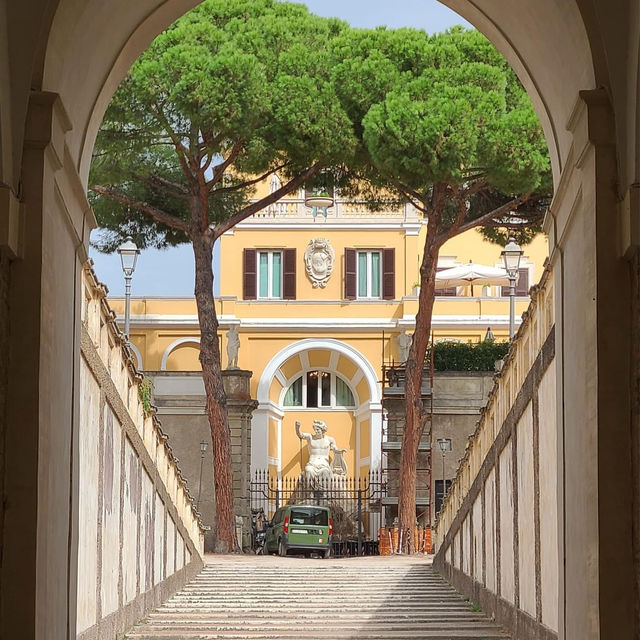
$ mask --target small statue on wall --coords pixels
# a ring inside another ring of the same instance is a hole
[[[347,466],[342,454],[346,453],[346,449],[338,449],[334,438],[325,434],[329,428],[323,420],[314,420],[312,426],[314,431],[313,435],[300,431],[300,422],[296,421],[295,425],[296,433],[301,440],[306,440],[309,450],[309,459],[304,469],[304,475],[307,480],[313,483],[320,481],[330,481],[335,475],[347,475]],[[334,452],[333,464],[329,464],[330,451]]]
[[[396,336],[396,341],[398,353],[398,363],[404,363],[408,360],[410,348],[412,343],[412,336],[407,334],[404,330]]]
[[[227,369],[238,369],[238,354],[240,345],[240,341],[236,326],[232,325],[226,335],[227,341],[226,347],[228,359]]]

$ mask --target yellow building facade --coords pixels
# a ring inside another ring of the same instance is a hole
[[[252,421],[252,469],[267,469],[281,477],[298,476],[308,457],[295,432],[295,421],[301,421],[303,431],[310,432],[312,419],[324,419],[339,448],[344,448],[350,475],[363,475],[382,466],[384,427],[381,378],[383,362],[399,361],[396,337],[402,332],[412,333],[418,301],[416,288],[426,225],[417,211],[409,206],[372,213],[363,204],[336,199],[326,212],[306,206],[303,191],[280,201],[234,228],[221,238],[220,294],[215,302],[219,319],[223,367],[227,366],[227,331],[234,325],[239,335],[238,368],[252,371],[251,394],[259,402]],[[133,298],[131,305],[131,341],[141,369],[148,371],[199,371],[199,335],[195,299]],[[434,340],[481,341],[490,326],[497,340],[508,338],[509,300],[500,286],[476,287],[443,291],[436,299],[433,317]],[[476,230],[449,241],[440,252],[439,269],[470,262],[500,267],[500,247],[485,241]],[[524,249],[516,302],[516,319],[527,308],[529,287],[540,279],[547,254],[547,240],[542,234]],[[111,301],[118,313],[123,311],[123,300]],[[279,186],[275,178],[265,189]]]

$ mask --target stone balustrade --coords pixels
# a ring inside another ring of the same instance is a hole
[[[80,392],[79,457],[79,531],[77,637],[88,640],[117,637],[191,579],[203,565],[204,530],[183,476],[149,400],[143,398],[143,377],[136,369],[129,349],[106,299],[107,290],[99,281],[88,262],[82,274]]]
[[[418,221],[421,217],[417,209],[411,205],[389,206],[378,211],[372,211],[369,205],[364,202],[336,199],[334,206],[327,208],[327,220],[342,221],[346,222],[365,217],[369,220],[377,219],[399,221]],[[269,206],[255,214],[244,223],[254,223],[261,220],[282,219],[288,221],[308,222],[313,220],[313,210],[305,205],[304,199],[298,198],[283,199]],[[324,220],[324,215],[318,212],[318,216]]]
[[[556,436],[556,396],[553,274],[547,266],[539,285],[531,288],[531,303],[499,373],[477,426],[470,438],[456,475],[436,521],[434,535],[437,551],[434,563],[437,569],[459,589],[507,628],[515,638],[556,638],[558,626],[557,450]]]

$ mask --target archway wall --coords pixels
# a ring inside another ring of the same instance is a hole
[[[193,0],[147,0],[140,2],[89,0],[25,0],[2,3],[0,41],[0,144],[3,164],[1,178],[0,221],[11,219],[7,212],[20,203],[30,227],[23,234],[22,260],[12,261],[9,291],[10,344],[4,356],[11,362],[5,434],[4,502],[13,508],[4,522],[0,636],[74,637],[72,593],[77,515],[68,506],[77,493],[71,456],[77,449],[79,350],[79,276],[93,218],[83,195],[93,139],[109,97],[135,57],[163,27],[194,4]],[[628,188],[640,179],[638,129],[637,0],[516,0],[447,0],[448,4],[480,28],[500,47],[531,91],[551,142],[557,195],[548,220],[557,285],[558,394],[565,402],[558,420],[561,438],[573,456],[566,471],[567,489],[559,489],[559,509],[562,541],[567,540],[566,576],[560,575],[560,635],[569,638],[631,638],[629,567],[634,566],[630,545],[630,504],[629,355],[631,312],[628,264],[620,259],[621,251],[633,252],[640,242],[638,188]],[[578,91],[604,88],[586,95],[583,103]],[[11,248],[4,234],[0,241],[3,251]],[[562,621],[562,608],[572,616]],[[34,621],[27,633],[24,621]]]
[[[516,638],[538,639],[554,637],[559,631],[557,494],[556,397],[556,377],[554,315],[554,275],[548,268],[533,295],[531,304],[489,397],[437,518],[434,532],[437,549],[434,566],[452,582],[454,586],[478,603]]]
[[[29,89],[54,91],[60,95],[74,125],[69,144],[73,160],[85,181],[95,133],[110,97],[127,70],[156,34],[196,4],[198,0],[149,0],[143,3],[133,3],[122,0],[105,3],[98,0],[46,2],[42,0],[28,0],[20,3],[7,3],[0,17],[0,32],[3,51],[0,75],[1,93],[0,126],[2,146],[0,182],[17,188]],[[609,87],[619,119],[617,135],[620,157],[622,190],[640,178],[640,164],[636,147],[638,118],[635,106],[638,99],[638,6],[632,0],[616,0],[609,2],[541,0],[535,3],[519,0],[509,3],[509,10],[490,0],[441,0],[485,33],[514,67],[533,99],[546,131],[554,161],[554,173],[557,179],[570,144],[566,125],[577,91],[601,85]],[[622,22],[628,29],[619,29]]]
[[[625,115],[618,123],[618,144],[622,189],[640,178],[640,164],[633,140],[637,140],[638,120],[635,107],[638,99],[638,6],[630,0],[615,0],[609,3],[594,3],[589,0],[565,2],[542,0],[535,3],[519,0],[510,3],[510,11],[490,0],[441,0],[488,36],[515,69],[532,98],[545,129],[554,163],[554,176],[558,179],[571,142],[566,126],[577,91],[603,86],[609,87],[616,112]],[[48,3],[48,10],[39,10],[43,41],[29,52],[30,37],[9,39],[13,54],[12,60],[21,65],[23,86],[30,61],[33,65],[31,86],[59,93],[75,124],[70,144],[73,159],[85,181],[95,134],[111,95],[128,69],[159,31],[197,4],[198,0],[149,0],[143,4],[117,0],[106,4],[97,0],[79,3],[74,0],[61,0],[53,13],[54,3]],[[26,108],[24,101],[17,101],[12,122],[18,150],[22,137],[20,127]],[[45,5],[41,0],[31,0],[31,6]],[[625,32],[619,28],[621,20],[629,27]],[[13,164],[20,156],[15,151]]]

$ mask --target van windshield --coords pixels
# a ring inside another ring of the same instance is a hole
[[[297,525],[311,525],[328,526],[328,514],[327,510],[323,509],[304,508],[304,509],[297,508],[291,510],[291,523]]]

